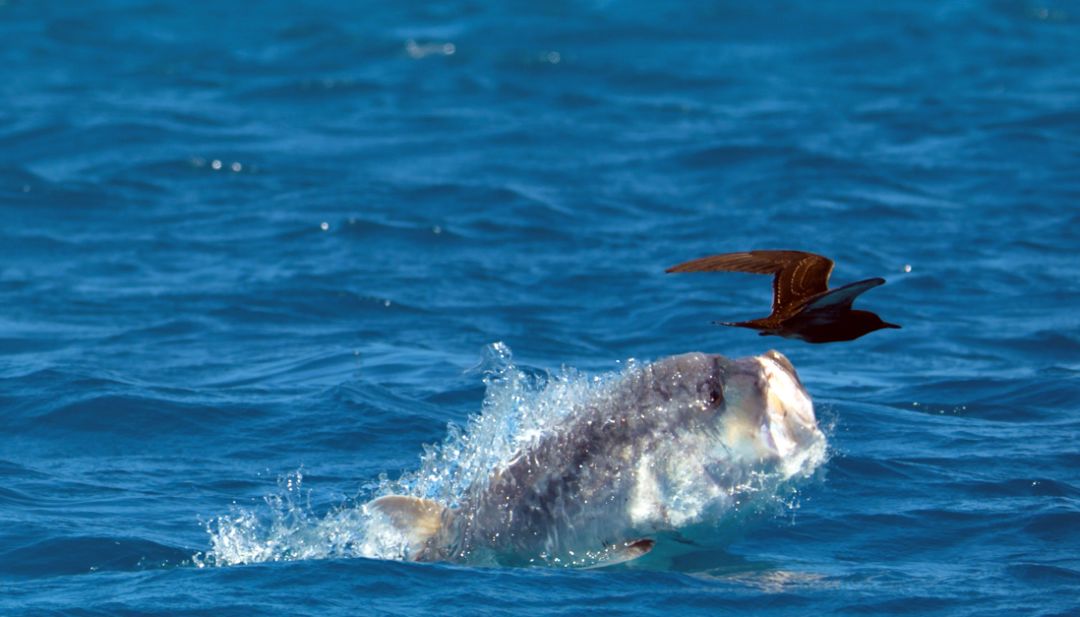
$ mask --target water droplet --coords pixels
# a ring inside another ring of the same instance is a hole
[[[230,169],[234,172],[240,172],[242,169],[242,164],[239,162],[233,162],[230,167]]]
[[[212,169],[216,170],[220,170],[222,167],[222,161],[216,159],[211,162],[211,165]]]
[[[455,43],[419,43],[413,39],[408,39],[405,44],[406,52],[409,56],[415,59],[421,59],[433,54],[438,54],[446,56],[452,55],[457,52]]]
[[[909,264],[905,264],[903,267],[903,271],[906,273],[910,273],[912,270],[912,266]]]
[[[320,223],[320,229],[324,231],[328,231],[330,227],[328,222],[324,221],[325,222]]]

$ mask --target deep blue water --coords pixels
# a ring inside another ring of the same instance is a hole
[[[0,615],[102,615],[611,614],[759,614],[1068,615],[1080,608],[1080,4],[1062,1],[687,2],[190,3],[136,0],[83,3],[0,1],[0,405],[6,425],[0,450]],[[484,357],[500,341],[524,370],[609,375],[630,358],[646,360],[697,350],[742,356],[780,348],[799,369],[829,440],[829,460],[790,500],[723,531],[731,541],[708,565],[676,571],[491,568],[372,560],[325,548],[304,554],[305,533],[370,496],[380,479],[415,470],[423,449],[482,409]],[[836,258],[835,283],[885,276],[859,303],[904,326],[845,344],[814,346],[709,324],[763,315],[771,296],[767,279],[748,275],[664,275],[664,268],[693,257],[752,248],[801,248]],[[224,529],[266,557],[241,566],[212,559]]]

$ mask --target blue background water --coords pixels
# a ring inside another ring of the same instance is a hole
[[[92,3],[0,2],[0,293],[0,405],[5,423],[0,456],[0,614],[317,615],[457,613],[632,613],[1062,615],[1080,612],[1080,171],[1080,5],[1065,1],[689,2],[194,3],[116,0]],[[523,367],[608,372],[622,360],[701,350],[741,356],[776,347],[791,357],[816,401],[833,453],[823,475],[802,487],[797,506],[736,529],[727,560],[701,572],[499,570],[338,558],[197,569],[192,557],[211,548],[207,526],[233,508],[269,515],[264,499],[300,494],[276,480],[302,468],[306,510],[316,516],[364,493],[378,477],[416,468],[421,449],[479,410],[485,389],[474,367],[495,340],[507,343]],[[748,275],[666,276],[664,267],[704,254],[761,247],[803,248],[837,259],[836,283],[882,275],[890,281],[860,301],[905,329],[875,333],[851,344],[812,346],[709,325],[709,320],[760,317],[769,300],[768,279]]]

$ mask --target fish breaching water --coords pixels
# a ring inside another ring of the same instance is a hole
[[[657,553],[671,554],[673,548],[697,543],[679,533],[685,529],[701,529],[723,519],[737,504],[794,477],[810,474],[824,458],[825,438],[816,421],[813,406],[790,361],[776,350],[759,356],[732,360],[719,355],[687,353],[628,370],[621,379],[581,401],[556,425],[530,435],[510,457],[491,468],[487,477],[477,478],[453,505],[412,495],[386,495],[365,506],[401,534],[405,559],[514,565],[542,563],[591,567],[630,561],[646,555],[658,544],[670,543]]]
[[[789,360],[777,351],[739,359],[692,352],[646,363],[631,362],[618,373],[589,377],[574,372],[534,377],[509,363],[509,350],[498,343],[491,348],[506,364],[488,375],[484,409],[462,429],[454,427],[443,445],[427,447],[419,468],[395,480],[383,479],[371,499],[315,517],[277,499],[271,529],[264,529],[254,513],[242,509],[208,524],[213,549],[195,558],[197,565],[224,565],[256,561],[351,556],[489,565],[536,565],[562,567],[604,567],[620,563],[663,568],[681,554],[699,551],[725,539],[719,530],[763,504],[773,503],[798,480],[810,476],[826,460],[826,439],[815,418],[813,404]]]

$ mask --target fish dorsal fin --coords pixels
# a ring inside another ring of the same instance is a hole
[[[640,539],[621,543],[607,549],[603,557],[594,564],[583,569],[593,569],[607,567],[622,563],[628,562],[639,558],[650,552],[655,545],[655,541],[651,539]]]
[[[442,529],[445,507],[434,501],[408,496],[392,495],[379,498],[367,504],[369,511],[381,514],[403,535],[408,543],[409,555],[410,559],[417,559],[424,550],[429,540]]]

